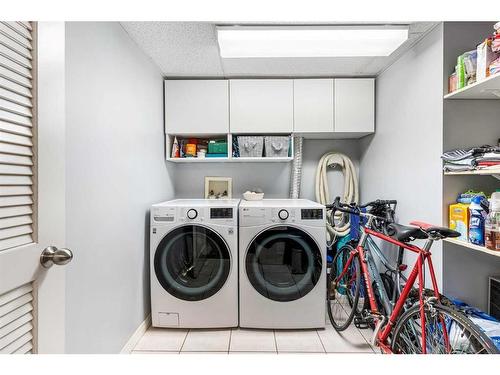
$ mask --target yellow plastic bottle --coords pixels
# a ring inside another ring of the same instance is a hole
[[[457,203],[449,205],[449,228],[455,230],[461,234],[458,239],[467,242],[468,240],[469,213],[469,205],[461,203]]]

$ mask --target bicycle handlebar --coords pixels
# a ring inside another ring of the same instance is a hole
[[[397,204],[397,200],[381,200],[377,199],[377,200],[367,203],[364,205],[359,206],[359,207],[364,208],[368,206],[383,205],[388,205]]]
[[[352,204],[348,204],[340,202],[340,197],[336,197],[333,203],[329,205],[325,205],[327,209],[332,209],[334,214],[337,210],[346,213],[357,215],[360,215],[361,213],[360,209],[372,206],[383,205],[388,205],[397,204],[397,200],[380,200],[378,199],[374,201],[369,202],[363,205]],[[382,220],[387,220],[386,218],[374,215],[372,215]]]

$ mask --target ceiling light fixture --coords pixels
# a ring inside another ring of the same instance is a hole
[[[223,26],[217,27],[217,36],[220,52],[222,58],[253,58],[306,57],[339,57],[388,56],[393,52],[404,42],[408,39],[408,25],[396,26],[390,26],[347,26],[323,27],[301,26]]]

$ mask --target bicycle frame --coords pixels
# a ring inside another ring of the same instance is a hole
[[[387,324],[380,330],[376,330],[376,336],[378,346],[386,353],[392,353],[388,340],[390,334],[399,316],[402,311],[409,294],[418,278],[418,283],[421,327],[425,327],[425,312],[424,314],[425,302],[423,296],[424,286],[424,270],[425,262],[427,262],[435,297],[439,301],[440,297],[436,278],[429,250],[433,243],[433,239],[428,239],[424,247],[422,248],[409,244],[401,242],[383,234],[370,229],[373,217],[368,215],[368,221],[364,227],[359,243],[355,250],[351,251],[347,262],[337,280],[341,279],[348,270],[355,256],[359,256],[361,267],[361,271],[364,277],[366,290],[369,298],[371,313],[376,317],[376,323],[384,324],[385,319],[379,312],[372,286],[372,282],[367,262],[365,247],[368,236],[374,236],[418,255],[417,260],[412,269],[405,285],[393,309],[388,318]],[[422,331],[422,349],[424,355],[426,352],[426,333],[424,328]],[[445,340],[448,341],[445,328]],[[383,319],[380,323],[379,319]]]
[[[379,293],[379,298],[387,313],[391,313],[394,307],[395,303],[401,292],[401,280],[406,283],[407,279],[401,273],[400,269],[393,266],[370,236],[366,236],[365,257],[368,252],[370,256],[366,258],[368,264],[372,270],[372,274]],[[374,260],[374,258],[373,254],[379,259],[386,269],[394,275],[394,289],[392,295],[388,296],[381,278],[380,275],[379,270]]]

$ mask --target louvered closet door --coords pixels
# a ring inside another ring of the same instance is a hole
[[[33,148],[33,40],[31,25],[17,22],[0,22],[0,251],[17,246],[33,242],[33,181],[34,177]]]
[[[64,302],[65,268],[57,265],[47,268],[41,267],[40,256],[49,245],[64,248],[64,23],[0,22],[0,353],[45,353],[64,352]]]

